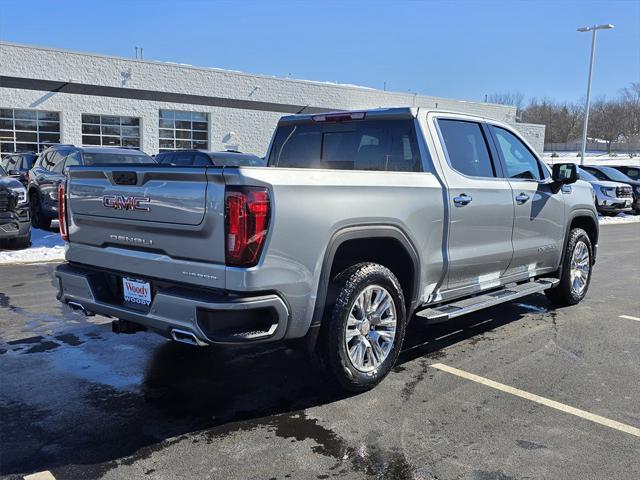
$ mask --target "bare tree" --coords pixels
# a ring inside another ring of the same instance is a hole
[[[538,123],[546,125],[545,136],[545,143],[565,143],[576,137],[579,133],[579,129],[583,118],[583,108],[577,104],[567,103],[560,104],[548,99],[543,99],[539,101],[533,98],[529,105],[523,110],[522,117],[523,121],[531,123]]]
[[[626,115],[624,102],[620,100],[608,101],[604,98],[593,103],[591,107],[588,133],[590,137],[600,140],[606,141],[608,154],[611,152],[611,143],[618,140],[621,136],[625,137],[625,131]]]
[[[629,141],[630,137],[640,135],[640,82],[634,82],[628,87],[623,88],[621,91],[621,100],[623,104],[624,113],[623,128],[625,136]]]
[[[516,106],[516,120],[521,120],[521,117],[524,106],[525,95],[519,92],[513,93],[495,93],[488,95],[487,102],[505,105]]]

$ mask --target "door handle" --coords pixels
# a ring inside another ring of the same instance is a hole
[[[454,203],[456,207],[461,207],[466,205],[472,202],[472,197],[469,195],[463,193],[463,194],[460,195],[453,198]]]
[[[530,197],[526,194],[523,192],[516,196],[515,198],[518,204],[522,204],[526,203],[529,199]]]

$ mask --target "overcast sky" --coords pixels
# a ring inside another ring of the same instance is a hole
[[[599,31],[593,89],[595,97],[616,95],[622,87],[640,81],[640,1],[453,1],[439,2],[405,1],[236,1],[86,1],[59,1],[0,0],[0,39],[4,41],[112,55],[134,57],[134,46],[143,46],[145,59],[223,68],[261,74],[364,85],[391,90],[481,101],[487,93],[520,91],[527,97],[548,97],[560,100],[578,100],[585,96],[591,35],[575,31],[578,26],[606,23],[615,24],[615,30]]]

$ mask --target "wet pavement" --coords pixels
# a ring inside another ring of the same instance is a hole
[[[373,391],[351,397],[330,389],[314,374],[303,355],[280,346],[234,349],[203,349],[170,342],[152,334],[116,335],[110,332],[110,321],[100,317],[87,318],[58,304],[51,276],[54,265],[2,266],[0,275],[0,477],[17,478],[47,469],[58,479],[126,478],[315,479],[343,478],[504,480],[525,478],[626,479],[640,477],[640,438],[473,383],[430,367],[439,362],[636,427],[640,427],[640,323],[618,315],[640,316],[640,224],[602,227],[601,250],[588,299],[574,308],[553,309],[542,294],[460,318],[445,325],[426,326],[417,320],[409,326],[407,344],[399,362],[387,379]]]

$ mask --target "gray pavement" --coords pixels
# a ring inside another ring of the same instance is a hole
[[[640,437],[432,368],[433,363],[440,363],[640,429],[640,322],[618,316],[640,317],[640,224],[602,227],[599,258],[587,299],[578,306],[555,310],[541,294],[454,320],[446,325],[426,326],[417,320],[409,327],[407,345],[393,373],[375,390],[351,397],[329,389],[314,375],[302,354],[281,348],[203,349],[172,343],[151,334],[113,335],[107,318],[86,318],[57,304],[51,274],[54,265],[0,266],[0,477],[17,478],[48,469],[56,479],[129,478],[312,479],[344,478],[415,479],[640,479]]]

